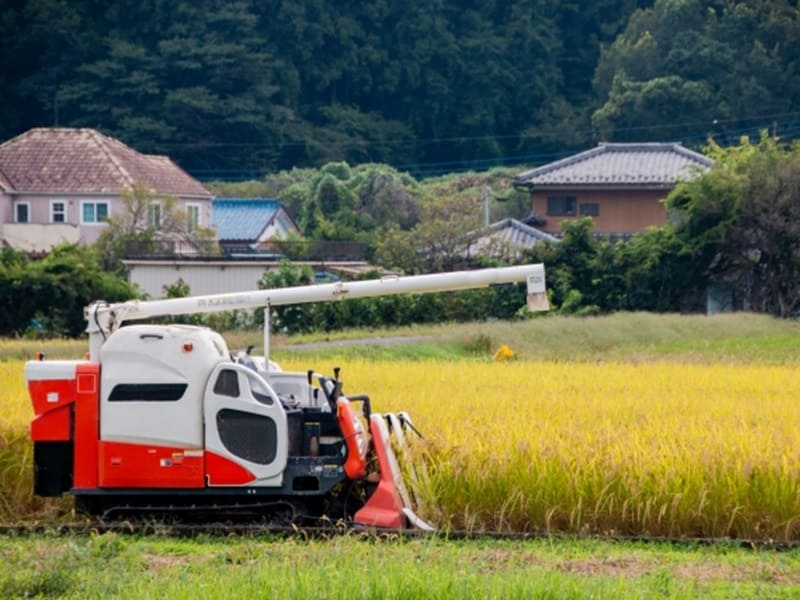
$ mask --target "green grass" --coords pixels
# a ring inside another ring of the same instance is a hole
[[[699,547],[607,542],[558,538],[519,542],[476,540],[452,541],[437,539],[380,539],[355,535],[319,541],[288,540],[261,538],[199,538],[193,540],[155,537],[143,538],[109,534],[85,537],[32,536],[0,538],[0,593],[1,597],[128,598],[344,598],[643,598],[748,597],[793,598],[800,583],[800,552],[750,551],[733,546]]]
[[[800,323],[761,315],[741,313],[711,316],[693,315],[662,315],[647,313],[619,313],[600,317],[547,316],[523,321],[499,321],[464,324],[453,324],[385,330],[351,330],[342,339],[334,333],[281,341],[273,346],[278,360],[283,352],[307,352],[310,357],[324,358],[332,354],[343,357],[414,358],[461,358],[478,355],[489,355],[503,344],[510,346],[520,358],[588,362],[604,361],[633,362],[668,360],[682,362],[769,364],[792,364],[800,361]],[[375,346],[365,342],[362,346],[334,345],[329,349],[302,350],[302,343],[383,337],[425,337],[423,342],[412,341],[409,345]],[[487,340],[486,349],[482,353],[476,341]]]
[[[358,358],[401,359],[458,359],[491,353],[503,344],[510,346],[520,358],[565,361],[650,361],[654,360],[783,364],[800,363],[800,323],[756,314],[738,313],[712,316],[692,315],[663,315],[647,313],[617,313],[598,317],[571,317],[548,315],[523,321],[497,321],[476,323],[428,325],[381,329],[358,329],[293,336],[275,335],[271,341],[273,353],[278,359],[287,352],[306,352],[310,359],[334,356]],[[76,358],[87,351],[87,340],[6,340],[0,343],[0,359],[31,358],[41,349],[50,358]],[[261,352],[263,341],[261,331],[256,330],[223,332],[231,349],[240,349],[252,344]],[[370,338],[409,337],[409,344],[380,345],[369,343]],[[305,350],[302,345],[316,342],[331,342],[331,348]],[[358,340],[368,340],[361,344],[352,344]]]

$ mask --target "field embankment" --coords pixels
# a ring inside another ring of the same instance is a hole
[[[731,544],[708,547],[678,547],[661,544],[629,544],[555,538],[522,542],[379,539],[354,535],[324,540],[219,537],[184,539],[104,535],[73,538],[50,536],[0,539],[0,595],[4,598],[56,597],[63,598],[225,598],[229,597],[306,598],[614,598],[795,598],[800,579],[800,552],[753,552]]]

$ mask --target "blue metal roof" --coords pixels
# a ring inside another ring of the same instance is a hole
[[[257,240],[266,227],[270,220],[282,207],[278,199],[266,198],[217,198],[212,201],[212,225],[217,228],[217,236],[219,240],[229,240],[252,241]]]

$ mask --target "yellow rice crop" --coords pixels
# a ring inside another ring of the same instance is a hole
[[[0,439],[0,518],[16,520],[16,516],[24,505],[26,511],[33,500],[31,480],[32,458],[32,447],[28,440],[28,424],[33,414],[24,386],[23,361],[0,362]]]
[[[417,488],[422,515],[442,527],[526,531],[614,532],[619,534],[800,539],[800,442],[797,403],[800,373],[789,367],[652,364],[599,364],[530,362],[378,362],[342,360],[345,393],[369,393],[377,411],[408,410],[426,438],[414,448],[419,466]],[[30,500],[30,450],[26,438],[31,411],[22,381],[23,361],[0,362],[0,407],[0,521],[22,512],[29,516],[42,508]],[[310,365],[294,358],[283,367],[303,371]],[[322,371],[329,365],[311,365]]]
[[[680,536],[729,536],[753,538],[800,539],[800,412],[797,408],[800,372],[788,367],[599,364],[530,362],[492,363],[437,362],[379,363],[349,363],[343,373],[345,392],[370,392],[377,410],[409,410],[426,437],[418,458],[425,466],[418,489],[424,515],[441,526],[530,531],[534,530]]]

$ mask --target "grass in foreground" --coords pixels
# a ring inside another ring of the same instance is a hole
[[[125,537],[114,533],[83,538],[38,536],[0,539],[0,596],[7,598],[33,597],[96,598],[120,597],[133,598],[273,598],[521,598],[542,597],[565,598],[721,598],[744,597],[795,598],[800,579],[800,552],[750,551],[731,546],[683,547],[553,539],[511,542],[380,539],[353,536],[317,541],[223,538],[178,539]]]

